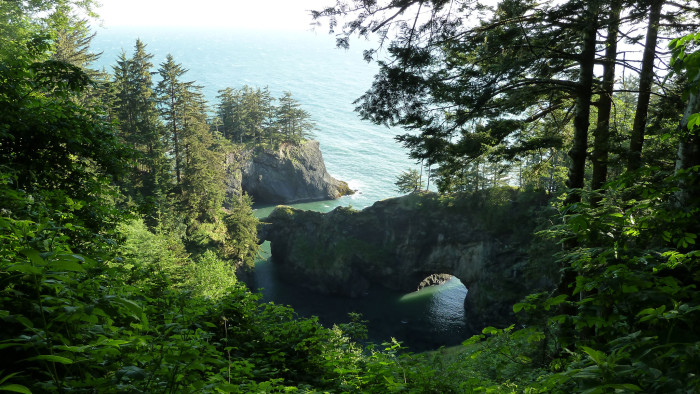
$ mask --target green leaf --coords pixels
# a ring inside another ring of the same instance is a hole
[[[73,361],[65,357],[53,355],[38,355],[40,356],[31,357],[25,360],[27,361],[38,360],[42,360],[63,364],[71,364],[74,362]]]
[[[29,319],[24,316],[20,315],[17,315],[13,316],[15,320],[25,326],[26,328],[33,329],[33,324]]]
[[[687,123],[688,130],[692,130],[696,125],[700,125],[700,113],[697,113],[690,115],[688,119],[688,125]]]
[[[597,364],[599,364],[603,363],[605,358],[605,354],[603,352],[590,348],[591,347],[582,346],[582,350]]]
[[[633,285],[628,286],[623,284],[622,287],[622,292],[625,293],[635,293],[639,291],[638,287]]]
[[[549,319],[552,323],[553,322],[561,324],[565,322],[568,316],[566,315],[556,315],[558,316],[554,316]]]
[[[532,362],[532,360],[528,357],[524,355],[518,355],[517,357],[518,361],[524,364],[528,364]]]
[[[566,294],[562,294],[550,299],[545,302],[545,310],[549,310],[551,306],[555,306],[560,304],[566,301],[567,296]]]
[[[495,335],[498,334],[498,329],[497,329],[494,327],[488,326],[490,327],[485,327],[482,331],[483,334],[491,335]]]
[[[7,384],[9,385],[4,385],[0,386],[0,391],[6,391],[19,393],[28,394],[32,394],[32,392],[25,386],[17,384]]]
[[[669,242],[671,241],[672,237],[671,233],[668,231],[664,231],[662,235],[664,240],[664,241]]]
[[[612,388],[616,389],[616,391],[620,390],[633,391],[639,392],[643,391],[639,386],[632,384],[627,383],[629,384],[616,384],[610,385],[610,388]]]
[[[68,254],[62,254],[57,257],[57,260],[67,261],[80,262],[85,262],[86,260],[83,256],[76,254],[66,255]]]
[[[42,265],[44,264],[44,260],[40,255],[40,254],[37,250],[31,249],[25,249],[19,252],[21,253],[30,259],[30,261],[36,265]]]
[[[14,376],[19,374],[19,372],[13,372],[15,373],[11,373],[7,375],[6,375],[0,379],[0,384],[4,383],[5,382]],[[0,375],[3,372],[5,371],[0,371]]]
[[[36,275],[41,274],[42,270],[40,267],[33,266],[27,263],[21,263],[19,264],[12,265],[6,268],[7,271],[12,272],[18,272],[32,275]]]
[[[123,306],[130,312],[131,316],[140,320],[143,316],[143,311],[141,307],[135,302],[121,297],[116,297],[115,301]]]
[[[131,341],[123,340],[119,340],[112,339],[104,341],[104,345],[109,346],[118,347],[125,344],[129,344],[130,342]]]
[[[57,260],[49,263],[49,269],[56,271],[62,271],[81,272],[85,272],[85,271],[81,264],[73,261]]]
[[[590,226],[589,225],[588,221],[585,216],[584,216],[580,214],[574,214],[576,215],[573,215],[569,218],[568,222],[573,231],[578,231],[586,229]]]
[[[86,351],[91,346],[87,345],[81,346],[77,346],[59,345],[61,346],[56,346],[55,349],[63,351],[66,351],[76,353],[81,353]]]

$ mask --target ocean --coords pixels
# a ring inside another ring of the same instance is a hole
[[[354,47],[347,51],[335,48],[334,38],[326,34],[310,32],[254,32],[214,29],[190,29],[121,27],[98,29],[92,45],[93,52],[103,52],[97,66],[110,72],[122,50],[130,57],[137,37],[147,44],[146,50],[153,54],[154,73],[169,53],[189,71],[184,78],[203,86],[203,92],[211,106],[215,108],[217,91],[227,87],[238,88],[247,85],[254,87],[268,87],[275,98],[288,90],[312,116],[317,125],[315,139],[319,140],[327,169],[332,176],[348,182],[351,188],[358,190],[357,194],[318,206],[329,210],[339,205],[363,208],[380,199],[397,196],[394,186],[396,176],[409,168],[417,168],[416,163],[409,159],[406,152],[393,138],[400,131],[362,121],[354,111],[354,101],[369,88],[377,67],[362,60],[362,46]]]
[[[193,28],[187,29],[177,28],[112,27],[97,29],[91,48],[94,53],[103,52],[95,67],[110,71],[122,51],[131,57],[137,37],[146,44],[146,50],[153,55],[154,73],[169,53],[189,71],[184,78],[200,85],[213,110],[218,90],[230,87],[268,87],[274,98],[289,90],[311,115],[317,126],[314,138],[319,141],[328,172],[336,178],[347,182],[357,193],[340,199],[293,205],[299,208],[327,212],[340,205],[362,209],[382,199],[398,196],[394,183],[401,171],[419,167],[393,138],[403,130],[374,125],[359,118],[353,102],[370,87],[378,66],[363,61],[362,52],[369,45],[359,41],[348,50],[336,49],[334,38],[322,32],[272,32]],[[461,343],[467,336],[463,303],[467,290],[456,278],[444,285],[410,294],[401,294],[378,290],[370,297],[358,300],[317,296],[278,280],[272,263],[265,257],[256,264],[255,288],[262,288],[263,300],[292,305],[302,316],[316,315],[325,326],[347,321],[347,312],[361,312],[370,322],[368,326],[372,340],[379,342],[395,337],[416,351]],[[260,206],[256,210],[256,216],[265,217],[273,208]],[[269,252],[269,245],[264,245],[263,253]]]

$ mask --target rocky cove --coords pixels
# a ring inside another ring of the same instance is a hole
[[[513,321],[512,305],[530,293],[552,289],[558,280],[558,271],[551,263],[551,256],[557,249],[553,242],[533,238],[533,234],[545,214],[548,197],[542,194],[517,192],[508,187],[480,192],[443,196],[432,193],[415,193],[402,197],[383,200],[361,211],[341,206],[328,213],[305,211],[284,206],[277,207],[264,221],[259,230],[259,239],[270,241],[272,258],[281,278],[319,294],[364,297],[369,290],[378,286],[408,294],[421,287],[442,283],[452,274],[470,290],[464,302],[467,321],[474,331],[488,325],[503,325]]]
[[[520,192],[507,187],[470,193],[460,193],[447,196],[424,192],[379,201],[360,211],[340,206],[327,214],[279,205],[264,221],[258,230],[260,242],[270,241],[271,261],[279,278],[291,285],[316,294],[353,298],[374,297],[387,291],[408,294],[422,288],[447,283],[454,275],[470,292],[463,302],[468,330],[475,332],[487,325],[504,325],[513,322],[512,305],[528,294],[553,288],[558,279],[558,268],[551,266],[552,256],[557,249],[552,242],[532,237],[546,213],[548,198],[545,194]],[[345,182],[333,178],[326,170],[319,142],[305,141],[299,144],[282,144],[276,149],[246,149],[229,155],[228,194],[249,193],[258,204],[288,204],[335,199],[353,192]],[[242,277],[251,278],[251,273],[241,272]],[[299,293],[291,288],[288,293]]]

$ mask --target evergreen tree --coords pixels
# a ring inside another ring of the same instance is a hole
[[[155,218],[167,203],[167,197],[172,187],[170,172],[170,159],[167,154],[163,136],[163,128],[156,106],[156,97],[153,88],[151,73],[153,55],[146,52],[144,43],[137,39],[133,56],[129,58],[122,52],[114,68],[115,114],[118,121],[122,140],[136,152],[135,162],[132,173],[123,184],[126,192],[137,204],[140,211],[147,215],[156,215],[148,220],[149,225],[154,225]]]
[[[169,155],[173,157],[176,189],[180,201],[189,224],[205,222],[214,222],[218,220],[224,197],[225,174],[225,145],[218,141],[218,136],[212,133],[207,120],[206,104],[200,89],[194,82],[181,81],[187,70],[175,61],[169,54],[158,70],[161,78],[156,90],[158,97],[158,105],[166,125],[166,137]]]
[[[311,119],[311,115],[301,107],[301,104],[293,98],[291,92],[284,92],[282,97],[279,98],[279,105],[277,108],[277,113],[278,131],[286,141],[297,143],[303,139],[306,139],[312,136],[312,131],[315,127],[315,123]]]
[[[591,158],[592,168],[591,190],[601,190],[607,179],[608,170],[611,109],[612,111],[616,61],[618,56],[617,50],[620,16],[622,5],[621,0],[615,0],[611,5],[608,14],[606,45],[603,63],[603,79],[597,107],[597,121],[594,133],[593,153]],[[596,203],[600,200],[596,197]]]
[[[158,72],[161,78],[156,88],[157,100],[161,115],[166,124],[167,134],[167,145],[174,160],[175,182],[178,186],[182,181],[182,170],[185,160],[185,154],[183,142],[185,138],[187,109],[186,106],[191,103],[187,101],[191,92],[193,86],[193,82],[184,82],[180,79],[188,70],[184,69],[181,65],[175,63],[172,55],[168,54],[164,63],[161,64]]]
[[[443,171],[460,172],[458,163],[499,151],[503,148],[513,151],[521,150],[513,136],[532,123],[546,119],[559,109],[572,110],[576,114],[578,135],[586,133],[590,98],[593,88],[592,70],[595,53],[595,35],[600,9],[596,2],[573,1],[559,4],[536,4],[524,1],[499,2],[492,10],[460,1],[456,9],[442,1],[408,2],[374,4],[354,21],[345,25],[344,38],[354,33],[365,34],[374,31],[383,32],[390,28],[398,27],[399,35],[389,47],[391,61],[380,62],[380,70],[370,90],[361,98],[358,109],[363,117],[377,123],[402,126],[411,132],[396,138],[411,150],[411,158],[428,160],[428,164],[439,164]],[[571,177],[576,185],[581,182],[581,160],[586,150],[575,147],[586,143],[580,140],[572,151],[576,165]],[[432,18],[426,23],[418,24],[418,13],[427,8]],[[344,14],[339,7],[316,15]],[[470,16],[479,14],[480,23],[468,23]]]
[[[337,6],[313,13],[317,18],[330,17],[331,28],[339,32],[339,46],[348,46],[351,35],[367,36],[375,32],[384,38],[383,43],[394,37],[387,46],[389,60],[379,62],[380,68],[372,87],[359,101],[358,110],[363,117],[377,123],[405,127],[409,132],[396,138],[410,149],[413,158],[439,164],[443,172],[460,172],[459,164],[479,156],[513,152],[526,155],[526,149],[555,148],[543,139],[541,146],[521,146],[515,136],[531,124],[548,120],[554,112],[561,109],[573,115],[566,120],[574,127],[570,142],[567,185],[574,191],[585,188],[591,119],[596,123],[597,144],[592,159],[595,170],[594,187],[599,188],[607,180],[609,144],[610,107],[614,93],[615,67],[641,72],[636,64],[618,53],[616,45],[621,36],[636,40],[630,33],[643,19],[650,28],[646,46],[647,59],[652,59],[657,50],[653,32],[663,22],[675,29],[696,26],[696,21],[686,19],[680,24],[682,9],[687,17],[699,11],[689,3],[615,1],[611,2],[570,0],[556,3],[538,3],[516,0],[499,2],[492,7],[481,6],[478,2],[460,1],[382,1],[369,3],[358,1],[340,1]],[[639,107],[635,114],[639,120],[646,116],[645,96],[652,90],[651,83],[640,84]],[[639,152],[644,129],[638,121],[631,148]],[[606,64],[603,79],[594,74],[595,64]],[[653,71],[653,61],[650,67],[642,67],[646,82]],[[597,36],[606,37],[605,47],[598,45]],[[338,17],[351,18],[345,25],[339,25]],[[578,194],[570,193],[569,202],[579,201]],[[374,52],[370,50],[365,53],[371,58]]]
[[[268,145],[272,150],[282,142],[298,143],[307,138],[312,137],[312,132],[316,126],[308,112],[301,108],[300,103],[293,98],[291,92],[286,92],[278,99],[279,103],[276,107],[268,88],[262,89],[245,86],[240,89],[227,88],[219,91],[217,113],[221,123],[221,133],[229,140],[236,143],[247,143],[256,146]]]
[[[220,132],[224,138],[235,142],[242,143],[242,134],[239,129],[240,121],[240,114],[238,107],[240,104],[240,98],[237,91],[229,87],[220,91],[219,89],[217,98],[219,102],[217,106],[217,115],[221,125]]]
[[[414,169],[409,169],[408,171],[404,171],[398,176],[397,176],[395,184],[397,188],[395,189],[400,193],[409,193],[421,190],[424,186],[421,180],[421,177],[418,171]]]
[[[90,69],[91,65],[100,57],[101,53],[94,53],[90,52],[90,45],[96,34],[96,33],[90,34],[87,20],[80,20],[75,22],[69,27],[63,27],[57,30],[53,48],[52,58],[56,60],[72,64],[93,74],[96,72]]]
[[[83,26],[73,24],[76,20],[73,16],[77,11],[92,17],[95,16],[94,9],[97,3],[93,0],[43,0],[39,1],[0,1],[0,61],[4,61],[16,56],[26,56],[27,44],[35,49],[41,45],[48,44],[48,37],[60,35],[62,31],[81,30]],[[44,46],[41,51],[32,55],[31,60],[45,60],[45,56],[50,52],[48,46]]]
[[[661,11],[665,0],[653,0],[649,2],[648,23],[646,39],[640,72],[639,87],[639,93],[633,128],[630,140],[630,149],[628,165],[628,170],[633,171],[639,168],[641,164],[641,157],[649,105],[654,74],[654,64],[656,53],[657,41],[661,18]]]

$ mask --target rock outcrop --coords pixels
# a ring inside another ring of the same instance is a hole
[[[282,144],[276,151],[264,150],[250,150],[242,152],[229,159],[238,161],[242,165],[228,173],[228,193],[238,195],[243,191],[250,195],[256,203],[286,204],[333,199],[353,193],[346,182],[335,179],[327,172],[318,141],[308,140],[298,144]]]
[[[551,266],[553,246],[539,240],[532,249],[533,232],[537,224],[535,212],[543,210],[547,199],[541,195],[522,195],[510,188],[448,197],[428,193],[416,193],[402,197],[380,201],[361,211],[340,207],[326,214],[279,206],[266,220],[259,230],[259,239],[271,241],[272,257],[284,277],[314,291],[352,296],[363,296],[371,283],[407,292],[445,277],[437,274],[450,274],[460,279],[470,292],[464,304],[473,327],[507,323],[512,317],[512,305],[524,296],[538,289],[551,288],[558,278],[557,270]]]

